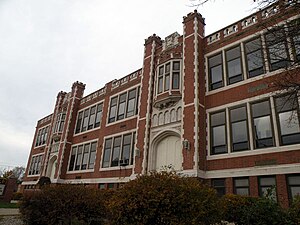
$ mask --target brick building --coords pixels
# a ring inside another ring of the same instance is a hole
[[[109,82],[102,89],[84,96],[85,85],[76,81],[69,92],[58,92],[53,113],[38,121],[24,180],[22,186],[25,191],[34,188],[41,176],[50,177],[52,183],[82,183],[100,188],[115,188],[140,174],[153,170],[159,170],[169,165],[181,173],[207,180],[220,194],[233,193],[255,196],[263,195],[268,187],[275,186],[274,196],[283,206],[287,206],[294,195],[300,192],[300,147],[299,104],[291,104],[283,92],[276,92],[274,82],[291,71],[297,71],[297,67],[290,65],[291,60],[297,62],[300,58],[300,32],[291,36],[288,27],[290,23],[299,22],[300,14],[294,6],[295,1],[284,1],[255,13],[208,36],[204,35],[205,25],[204,18],[196,10],[183,18],[183,36],[175,32],[163,40],[154,34],[145,40],[144,55],[142,68],[120,79]],[[280,40],[275,38],[271,28],[276,25],[283,27],[284,34]]]

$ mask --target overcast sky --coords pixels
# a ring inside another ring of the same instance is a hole
[[[194,10],[189,0],[82,0],[0,0],[0,134],[0,167],[26,166],[31,147],[37,120],[52,113],[57,94],[61,90],[69,92],[73,82],[78,80],[86,84],[86,95],[102,87],[111,80],[120,78],[142,67],[143,49],[144,39],[155,33],[163,38],[176,31],[182,35],[182,17]],[[198,9],[206,21],[206,34],[209,34],[230,24],[252,13],[254,8],[253,0],[212,0],[212,2]]]

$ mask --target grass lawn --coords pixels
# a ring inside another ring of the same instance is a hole
[[[0,208],[18,208],[18,205],[14,203],[0,202]]]

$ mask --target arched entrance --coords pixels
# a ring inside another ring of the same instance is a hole
[[[47,177],[49,177],[52,181],[54,178],[56,168],[57,160],[57,156],[55,155],[53,156],[52,156],[48,163],[47,172]]]
[[[174,170],[178,171],[182,170],[182,164],[183,160],[182,151],[182,147],[180,135],[177,130],[171,130],[163,131],[157,134],[153,139],[150,150],[149,155],[149,162],[148,167],[149,171],[154,170],[158,171],[163,170],[171,166]]]

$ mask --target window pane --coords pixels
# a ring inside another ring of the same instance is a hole
[[[169,90],[170,86],[170,75],[168,74],[169,75],[165,75],[165,87],[164,89],[165,91]]]
[[[234,48],[226,51],[226,60],[228,61],[233,59],[241,57],[240,56],[240,46],[238,46]]]
[[[248,134],[247,125],[247,121],[240,121],[242,122],[237,122],[232,124],[232,138],[233,150],[244,150],[248,149]]]
[[[90,116],[88,125],[88,129],[92,129],[94,126],[95,118],[96,110],[96,106],[93,106],[90,110]]]
[[[226,140],[225,129],[225,125],[222,126],[214,127],[213,128],[213,146],[219,146],[226,145]]]
[[[249,188],[236,188],[236,193],[237,195],[248,196],[249,194]]]
[[[109,122],[114,122],[116,118],[116,113],[117,105],[118,97],[114,97],[116,98],[112,98],[111,101],[110,109],[109,118]]]
[[[84,150],[82,160],[81,170],[85,170],[87,167],[88,160],[89,154],[89,150],[90,144],[85,144],[84,146]]]
[[[114,166],[118,166],[119,164],[120,149],[121,145],[121,137],[116,137],[115,139],[114,137],[114,143],[113,148],[112,159],[111,164],[112,168]]]
[[[158,93],[161,93],[163,90],[163,77],[159,77],[158,80]]]
[[[282,112],[287,111],[298,108],[297,97],[298,96],[289,94],[285,96],[279,97],[275,99],[276,107],[277,112]]]
[[[253,117],[263,116],[265,115],[269,115],[270,113],[270,106],[269,101],[263,101],[265,102],[261,102],[253,104],[252,105],[252,111]]]
[[[216,66],[217,65],[222,64],[222,57],[221,53],[208,59],[209,63],[209,66],[212,67]]]
[[[217,88],[219,88],[223,86],[223,78],[222,59],[222,55],[221,53],[208,59],[209,67],[210,86],[210,89],[213,90]]]
[[[284,135],[298,133],[300,132],[299,123],[297,113],[296,111],[287,111],[289,112],[281,113],[280,112],[279,117],[281,132],[281,134]]]
[[[227,69],[229,81],[229,84],[232,84],[237,82],[243,80],[241,62],[241,57],[240,59],[241,54],[240,50],[240,46],[238,46],[234,48],[227,51],[226,52]]]
[[[264,72],[263,67],[263,57],[261,51],[262,50],[260,50],[247,54],[247,58],[248,72],[249,77],[253,77],[262,74]]]
[[[234,77],[238,75],[241,75],[242,74],[241,65],[241,59],[239,58],[233,60],[228,62],[227,67],[228,65],[228,76],[229,78]],[[238,79],[242,79],[242,75],[241,78]]]
[[[105,189],[105,184],[100,183],[98,186],[100,190],[101,188],[101,190]]]
[[[290,187],[291,197],[294,198],[296,197],[294,196],[300,195],[300,186],[296,186],[298,187]]]
[[[219,66],[212,67],[210,70],[211,85],[211,89],[215,89],[223,86],[223,70],[222,65],[217,65]]]
[[[93,142],[91,145],[91,147],[89,159],[89,164],[88,169],[92,169],[94,168],[94,164],[96,155],[96,148],[97,142]]]
[[[120,95],[119,100],[118,115],[118,118],[117,119],[119,120],[124,118],[125,116],[125,107],[126,103],[127,93],[123,93],[125,94]]]
[[[235,186],[238,187],[245,186],[249,186],[249,179],[247,178],[242,179],[238,178],[240,179],[235,179]]]
[[[129,117],[134,115],[135,113],[136,96],[136,89],[129,91],[129,93],[128,100],[129,98],[127,105],[127,113],[126,117]]]
[[[75,133],[79,133],[80,132],[81,124],[82,120],[83,112],[80,112],[78,115],[77,123]]]
[[[276,181],[275,177],[262,177],[260,178],[259,179],[259,184],[260,196],[263,197],[268,197],[276,201],[277,197],[276,196]]]
[[[136,138],[135,133],[134,131],[132,139],[131,152],[131,158],[130,162],[131,160],[130,164],[132,165],[134,160],[134,156],[135,142],[135,136]]]
[[[86,109],[84,112],[84,114],[82,128],[81,130],[84,131],[88,130],[87,129],[88,123],[89,109]]]
[[[282,60],[287,59],[287,54],[285,44],[281,42],[269,46],[269,55],[271,64]]]
[[[271,67],[271,70],[275,70],[277,69],[286,67],[288,64],[288,58],[286,48],[284,43],[280,42],[273,45],[270,45],[268,49],[269,49],[269,55]]]
[[[217,195],[220,196],[222,196],[226,194],[225,181],[225,179],[216,179],[212,180],[212,187],[217,191]]]
[[[179,89],[179,72],[173,72],[172,81],[172,88],[175,89]]]
[[[78,147],[77,156],[76,161],[75,170],[79,170],[80,168],[82,154],[83,146],[82,145]]]
[[[180,62],[176,61],[174,62],[173,63],[173,70],[180,70]]]
[[[170,63],[169,63],[165,65],[165,73],[169,73],[170,71]]]
[[[96,116],[95,123],[95,127],[99,127],[100,125],[100,124],[102,117],[102,109],[103,105],[102,103],[98,105],[97,108]]]
[[[273,177],[267,177],[263,178],[260,178],[260,185],[263,186],[275,186],[276,184],[275,178]]]
[[[300,195],[300,175],[292,175],[288,176],[288,183],[289,193],[291,198],[292,198],[293,200],[296,195]]]
[[[290,176],[289,175],[288,180],[289,185],[296,185],[300,186],[300,175],[292,175],[294,176]]]
[[[247,116],[246,107],[241,107],[239,108],[231,109],[230,112],[230,118],[231,122],[240,121],[242,120],[246,120],[247,118]]]
[[[249,195],[249,179],[247,178],[238,178],[234,179],[234,188],[235,194],[239,195],[243,195],[245,196]]]
[[[104,168],[109,167],[110,159],[111,149],[112,139],[107,139],[105,142],[104,152],[103,157],[103,162],[102,167]]]
[[[69,171],[73,171],[74,167],[75,158],[76,154],[76,151],[77,147],[73,147],[72,150],[70,160],[69,167]]]
[[[264,116],[266,117],[262,117],[254,119],[254,124],[255,134],[257,139],[262,139],[272,137],[272,131],[271,127],[270,116]]]
[[[253,52],[261,49],[261,42],[259,37],[258,39],[256,39],[246,43],[245,45],[245,49],[247,54],[251,52]]]
[[[159,75],[163,75],[164,67],[162,66],[160,67],[159,68]]]
[[[220,125],[225,123],[225,112],[218,112],[220,113],[215,113],[211,115],[211,126],[215,126]]]
[[[122,158],[124,164],[128,165],[129,163],[131,142],[131,134],[127,135],[124,135],[123,140]]]

